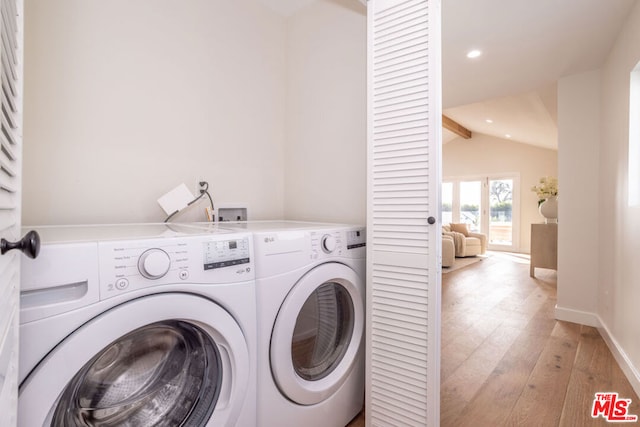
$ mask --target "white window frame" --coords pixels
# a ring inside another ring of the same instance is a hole
[[[467,181],[482,181],[481,207],[480,218],[481,223],[480,230],[489,237],[489,191],[488,184],[490,180],[498,180],[511,179],[513,182],[512,207],[512,245],[490,244],[488,240],[487,248],[491,250],[504,251],[518,251],[520,240],[520,198],[521,194],[520,181],[520,173],[511,172],[509,173],[498,173],[478,175],[456,176],[444,177],[442,183],[453,183],[452,212],[452,222],[460,222],[459,212],[460,208],[460,183]]]

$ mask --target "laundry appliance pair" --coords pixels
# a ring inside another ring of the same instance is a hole
[[[43,242],[40,258],[22,263],[19,426],[137,426],[154,425],[266,427],[301,426],[345,426],[364,406],[364,356],[363,352],[365,273],[365,233],[362,227],[286,222],[254,222],[217,225],[205,224],[161,224],[59,227],[39,227]]]

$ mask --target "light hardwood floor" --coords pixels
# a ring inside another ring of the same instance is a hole
[[[551,270],[536,269],[536,278],[529,277],[528,259],[523,256],[494,253],[490,257],[468,267],[443,275],[442,286],[441,421],[442,427],[481,426],[588,426],[611,425],[602,418],[594,419],[590,416],[595,392],[618,392],[620,397],[632,400],[629,413],[640,416],[640,401],[596,329],[553,319],[556,300],[556,272]],[[348,427],[364,427],[364,415],[360,414]]]

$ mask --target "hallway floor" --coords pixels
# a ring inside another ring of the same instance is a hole
[[[554,270],[536,269],[536,278],[530,278],[528,256],[495,252],[483,261],[445,275],[442,282],[441,423],[442,427],[483,426],[598,426],[611,425],[601,416],[595,419],[590,416],[596,392],[617,392],[620,399],[632,399],[627,413],[640,416],[640,401],[596,329],[554,319],[557,274]],[[364,414],[360,414],[348,427],[364,427]]]
[[[536,278],[530,278],[528,258],[522,255],[493,252],[492,256],[472,266],[444,276],[442,286],[441,426],[574,426],[607,425],[605,418],[592,419],[591,413],[595,392],[618,392],[621,398],[632,399],[629,414],[640,415],[640,401],[596,329],[554,319],[557,274],[554,270],[536,269]]]

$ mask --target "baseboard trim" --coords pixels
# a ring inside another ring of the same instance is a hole
[[[585,325],[597,328],[601,328],[600,318],[594,313],[587,312],[561,307],[556,305],[555,310],[555,318],[558,320],[566,321]]]
[[[566,321],[585,325],[597,328],[600,334],[610,350],[615,359],[634,390],[636,394],[640,396],[640,372],[633,364],[623,349],[615,339],[606,325],[597,314],[571,309],[556,306],[555,311],[555,316],[557,320]]]
[[[625,352],[612,335],[604,322],[598,317],[598,320],[601,326],[597,328],[613,355],[618,364],[629,381],[636,394],[640,396],[640,372],[635,368],[630,359]]]

